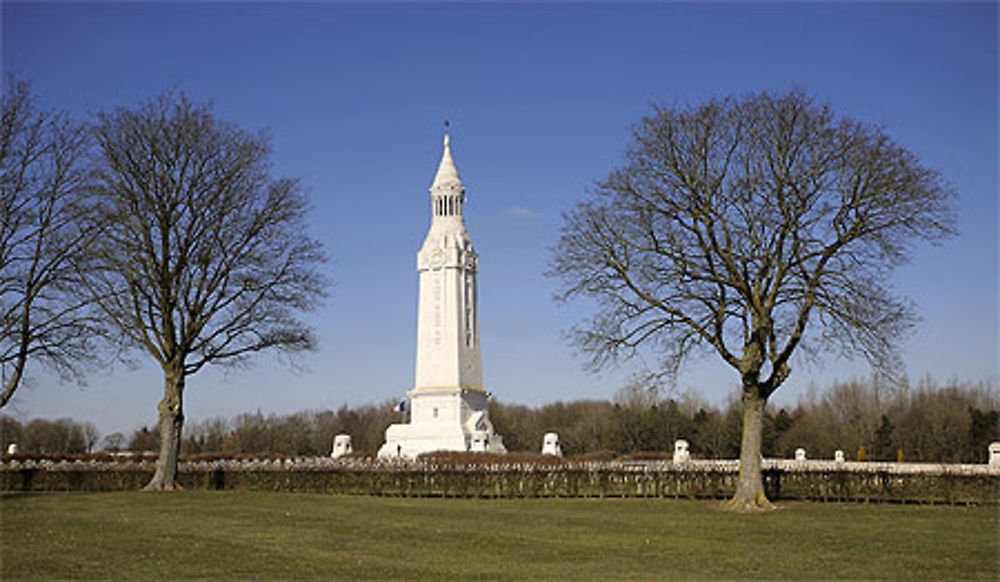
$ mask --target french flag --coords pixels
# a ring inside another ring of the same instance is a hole
[[[400,413],[405,412],[406,408],[406,399],[404,398],[399,401],[397,405],[392,408],[392,412]]]

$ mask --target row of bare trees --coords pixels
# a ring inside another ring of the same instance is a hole
[[[353,446],[360,451],[375,452],[383,444],[385,429],[389,424],[400,421],[400,415],[391,411],[394,402],[386,401],[380,404],[351,407],[343,406],[335,411],[306,411],[288,415],[262,414],[242,414],[229,421],[217,418],[194,424],[185,434],[183,449],[185,453],[275,453],[287,455],[322,456],[330,454],[334,437],[338,434],[352,435]]]
[[[793,458],[796,449],[805,448],[810,458],[833,459],[835,451],[842,450],[848,459],[891,461],[902,459],[915,462],[986,463],[989,443],[1000,442],[1000,386],[953,381],[940,384],[926,378],[915,385],[889,385],[877,379],[838,383],[821,393],[809,393],[794,406],[766,406],[762,419],[761,452],[767,458]],[[695,393],[665,399],[634,386],[621,389],[613,402],[601,401],[560,402],[536,408],[493,403],[490,416],[510,450],[538,451],[545,432],[557,431],[564,454],[577,455],[606,451],[614,454],[657,453],[669,455],[677,438],[688,440],[695,458],[730,459],[739,457],[742,440],[742,403],[734,397],[721,407],[709,405]]]
[[[123,107],[99,113],[83,124],[62,113],[40,110],[28,84],[11,76],[6,79],[0,135],[0,361],[4,374],[0,408],[10,402],[30,363],[38,362],[68,377],[81,377],[83,362],[95,362],[98,355],[136,351],[156,360],[163,371],[164,395],[160,405],[160,453],[156,473],[147,489],[174,489],[183,424],[183,397],[187,377],[210,364],[233,365],[262,350],[301,351],[316,344],[311,329],[299,319],[323,297],[325,282],[317,267],[325,260],[319,243],[305,234],[306,199],[297,180],[271,177],[271,150],[265,134],[249,132],[215,117],[208,106],[193,103],[184,93],[170,92],[133,108]]]
[[[10,445],[17,445],[18,452],[32,454],[81,454],[94,452],[100,444],[100,434],[96,426],[90,422],[82,422],[67,418],[51,420],[45,419],[35,419],[23,424],[8,416],[0,415],[0,442],[3,446],[3,451],[7,452]]]
[[[762,454],[767,458],[792,458],[796,449],[805,448],[810,459],[832,459],[835,451],[842,450],[848,459],[875,461],[899,461],[962,463],[986,463],[988,444],[1000,441],[1000,386],[953,381],[940,384],[927,378],[912,386],[888,386],[874,379],[838,383],[820,393],[808,393],[794,406],[766,407],[762,433]],[[741,444],[741,403],[735,398],[721,406],[709,405],[697,393],[665,398],[632,386],[620,390],[613,401],[585,400],[553,403],[537,407],[493,402],[490,409],[491,418],[511,451],[539,452],[544,433],[557,431],[565,455],[622,455],[653,453],[669,458],[676,439],[688,440],[695,458],[730,459],[738,457]],[[401,419],[391,411],[392,401],[379,404],[283,415],[256,413],[189,423],[184,430],[182,452],[188,454],[272,453],[293,456],[323,456],[329,454],[335,434],[351,434],[356,451],[373,454],[382,443],[386,426]],[[36,419],[23,425],[8,417],[0,416],[0,444],[18,443],[24,453],[87,453],[99,442],[93,425],[62,419],[55,421]],[[99,443],[104,451],[159,451],[159,431],[155,427],[141,427],[127,437],[119,432],[107,436]]]

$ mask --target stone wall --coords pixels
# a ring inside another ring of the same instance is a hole
[[[443,466],[418,462],[384,462],[362,459],[297,458],[285,459],[206,461],[180,463],[180,482],[187,489],[229,489],[302,491],[361,495],[502,498],[543,497],[635,497],[726,498],[733,493],[739,464],[735,461],[672,461],[567,463],[555,466],[520,463],[473,466]],[[1000,466],[764,460],[765,487],[771,500],[799,500],[976,504],[1000,504]],[[154,467],[152,459],[124,462],[8,461],[0,469],[0,491],[114,491],[139,489],[151,478]]]

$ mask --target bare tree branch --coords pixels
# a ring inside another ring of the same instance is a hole
[[[83,127],[70,121],[65,114],[37,110],[28,84],[9,75],[3,99],[0,126],[0,300],[0,367],[3,371],[0,406],[5,406],[13,396],[23,377],[29,360],[36,360],[68,379],[78,375],[83,362],[92,357],[95,323],[86,313],[87,303],[74,295],[75,277],[72,262],[79,251],[87,245],[93,233],[85,227],[83,218],[89,211],[85,197],[90,176],[85,162],[89,144]]]
[[[875,370],[892,375],[901,368],[897,345],[916,319],[908,302],[892,293],[887,281],[892,268],[905,262],[915,241],[938,241],[954,232],[953,192],[936,171],[926,168],[876,127],[837,117],[799,92],[782,95],[757,94],[741,100],[729,99],[686,110],[657,109],[635,127],[624,166],[611,172],[566,218],[549,273],[564,283],[559,299],[587,296],[597,301],[599,314],[575,333],[577,343],[596,365],[635,354],[641,345],[663,353],[663,367],[670,372],[698,346],[707,346],[740,374],[747,413],[759,419],[762,403],[789,377],[791,360],[798,350],[864,355]]]

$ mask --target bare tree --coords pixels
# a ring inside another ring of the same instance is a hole
[[[886,279],[892,268],[905,262],[914,240],[937,241],[953,232],[952,190],[937,172],[923,166],[912,153],[893,142],[881,129],[833,114],[798,91],[783,95],[760,94],[681,110],[657,108],[635,128],[624,166],[614,171],[566,217],[550,273],[562,281],[561,299],[588,296],[598,301],[597,316],[574,331],[576,339],[597,366],[647,347],[663,355],[663,370],[672,374],[693,351],[713,352],[740,374],[743,424],[738,487],[729,506],[742,511],[769,507],[761,481],[761,436],[764,407],[769,396],[788,378],[793,353],[816,355],[829,351],[864,355],[876,370],[891,372],[899,369],[898,342],[915,320],[911,304],[893,294]]]
[[[314,307],[323,295],[325,281],[316,269],[324,259],[319,243],[305,235],[306,200],[297,181],[270,177],[270,150],[267,139],[216,119],[208,107],[195,105],[183,94],[168,93],[135,109],[122,108],[98,116],[95,133],[101,155],[96,191],[100,204],[101,239],[94,245],[84,272],[87,290],[119,332],[122,343],[141,348],[155,358],[164,372],[164,396],[159,406],[160,454],[155,473],[147,489],[176,489],[176,472],[183,425],[182,399],[188,377],[207,365],[240,363],[253,353],[272,348],[290,352],[313,348],[314,336],[297,315]]]
[[[94,447],[100,439],[100,432],[94,424],[90,422],[84,422],[81,426],[86,453],[92,453]]]
[[[86,159],[88,142],[84,127],[72,122],[65,114],[38,110],[28,84],[10,75],[2,100],[2,119],[0,123],[0,304],[0,368],[3,372],[0,408],[9,402],[23,378],[29,360],[37,360],[68,379],[79,371],[80,362],[91,355],[93,329],[84,309],[86,303],[74,295],[72,259],[86,245],[89,235],[82,218],[88,210],[84,200],[88,178]]]
[[[115,432],[106,436],[104,439],[102,448],[106,451],[111,452],[117,452],[121,451],[125,444],[125,437],[123,433],[119,432]]]

